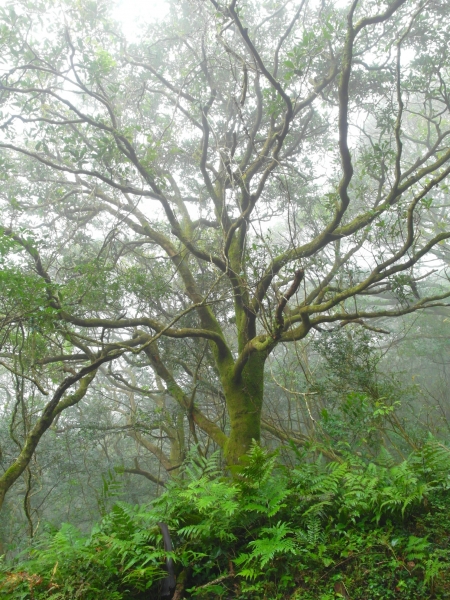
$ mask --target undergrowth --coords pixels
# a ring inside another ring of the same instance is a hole
[[[450,451],[436,440],[429,440],[422,448],[399,465],[384,451],[373,464],[349,453],[341,462],[329,462],[311,455],[298,455],[298,465],[289,469],[278,463],[276,455],[267,453],[255,444],[233,477],[223,475],[217,454],[207,459],[192,456],[183,468],[182,475],[169,483],[165,493],[148,505],[134,506],[118,501],[86,537],[68,523],[56,531],[49,530],[12,564],[2,563],[0,575],[0,596],[6,600],[76,599],[95,600],[106,598],[113,600],[161,598],[160,581],[165,576],[164,565],[167,554],[163,549],[158,522],[168,523],[174,547],[173,557],[179,584],[179,598],[329,600],[342,597],[354,600],[450,598],[450,504],[449,493]]]

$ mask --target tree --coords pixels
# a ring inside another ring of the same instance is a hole
[[[21,453],[0,478],[1,497],[25,468],[40,438],[61,412],[84,397],[98,372],[130,389],[157,393],[159,383],[182,410],[194,435],[199,430],[221,448],[229,465],[234,465],[260,435],[266,360],[277,347],[326,329],[354,324],[371,329],[371,322],[444,305],[450,293],[445,276],[435,282],[443,261],[435,258],[433,285],[427,280],[427,256],[450,237],[449,225],[438,218],[433,203],[447,197],[446,182],[450,173],[448,70],[448,2],[354,0],[343,9],[332,2],[290,4],[247,2],[173,2],[167,22],[145,27],[138,42],[129,43],[108,15],[107,4],[100,1],[54,5],[14,3],[2,9],[2,168],[3,336],[2,365],[9,373],[52,399],[33,415]],[[126,374],[127,367],[135,372],[136,386]]]

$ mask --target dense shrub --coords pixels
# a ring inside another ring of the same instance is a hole
[[[446,573],[450,555],[448,547],[450,506],[448,496],[450,456],[448,448],[430,439],[421,450],[399,465],[385,452],[372,464],[352,455],[344,456],[342,462],[327,462],[322,458],[298,454],[298,465],[289,469],[277,462],[277,458],[254,445],[243,465],[230,476],[224,476],[216,455],[207,460],[195,456],[187,462],[180,477],[170,483],[165,493],[149,505],[133,506],[119,501],[87,537],[66,523],[59,531],[47,531],[15,565],[3,565],[0,583],[2,596],[6,599],[117,599],[160,598],[159,580],[166,575],[163,566],[167,554],[163,550],[158,522],[163,521],[169,525],[175,549],[172,554],[178,575],[180,598],[300,599],[323,600],[340,597],[356,599],[423,598],[450,598],[450,578]]]

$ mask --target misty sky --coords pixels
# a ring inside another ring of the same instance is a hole
[[[128,38],[134,37],[132,36],[138,30],[139,24],[163,17],[167,8],[167,3],[163,0],[117,0],[115,9],[113,12],[115,17],[122,22],[124,32]]]

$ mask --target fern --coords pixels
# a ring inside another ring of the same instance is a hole
[[[107,507],[109,499],[115,499],[121,495],[123,487],[123,481],[118,479],[117,476],[118,472],[110,470],[107,473],[102,475],[102,479],[103,483],[100,494],[97,497],[97,502],[100,514],[103,516],[107,514]]]
[[[397,570],[400,562],[408,573],[422,573],[423,585],[434,586],[447,561],[447,554],[441,556],[425,536],[404,535],[404,528],[393,538],[388,528],[376,526],[383,519],[394,525],[420,508],[425,498],[439,492],[443,497],[448,485],[449,449],[431,438],[422,448],[400,464],[395,464],[389,454],[383,451],[374,463],[366,463],[359,457],[345,455],[343,461],[327,463],[323,458],[303,457],[302,463],[288,470],[277,465],[276,456],[255,444],[233,479],[224,475],[220,468],[220,455],[206,458],[193,454],[181,469],[182,475],[168,482],[167,489],[160,497],[147,505],[133,506],[119,500],[86,537],[71,525],[63,525],[60,530],[41,538],[31,550],[31,558],[3,577],[2,591],[7,590],[7,600],[29,599],[31,586],[36,600],[46,599],[48,589],[55,600],[96,600],[101,597],[123,600],[141,594],[158,594],[157,581],[166,574],[163,567],[168,556],[193,575],[191,593],[213,593],[211,582],[228,580],[231,561],[236,565],[243,597],[286,597],[285,592],[303,568],[302,573],[319,571],[325,576],[330,565],[335,569],[348,557],[373,553],[381,564],[391,564]],[[169,525],[174,545],[174,552],[164,552],[158,524],[161,520]],[[109,475],[102,491],[106,501],[118,488]],[[280,586],[276,592],[268,588],[268,579]],[[231,592],[228,583],[221,583],[222,594]],[[388,554],[386,561],[378,555]]]
[[[391,453],[383,446],[382,446],[380,450],[380,452],[377,458],[377,464],[383,467],[387,468],[391,468],[395,466],[395,461]]]
[[[298,554],[297,544],[295,540],[292,536],[294,532],[288,523],[280,521],[271,527],[265,527],[260,530],[260,537],[256,540],[252,541],[247,545],[252,551],[245,553],[241,553],[234,561],[236,565],[245,567],[238,573],[242,576],[252,579],[256,577],[276,555]]]
[[[426,479],[446,488],[450,486],[450,482],[448,474],[450,470],[450,450],[447,446],[431,437],[423,446],[420,451],[413,454],[410,459],[411,465],[419,475]]]
[[[213,479],[221,476],[223,472],[221,464],[221,456],[218,450],[208,457],[205,457],[199,453],[196,447],[193,447],[189,452],[182,466],[181,470],[183,477],[189,481],[195,481],[204,477]]]
[[[241,459],[242,466],[232,468],[237,475],[238,473],[242,489],[256,489],[265,485],[273,475],[273,471],[277,460],[277,452],[269,453],[262,448],[254,439],[251,446],[246,456]]]
[[[304,546],[309,548],[318,546],[319,544],[324,542],[325,536],[320,515],[309,513],[306,518],[304,528],[297,531],[296,535],[299,542]]]

